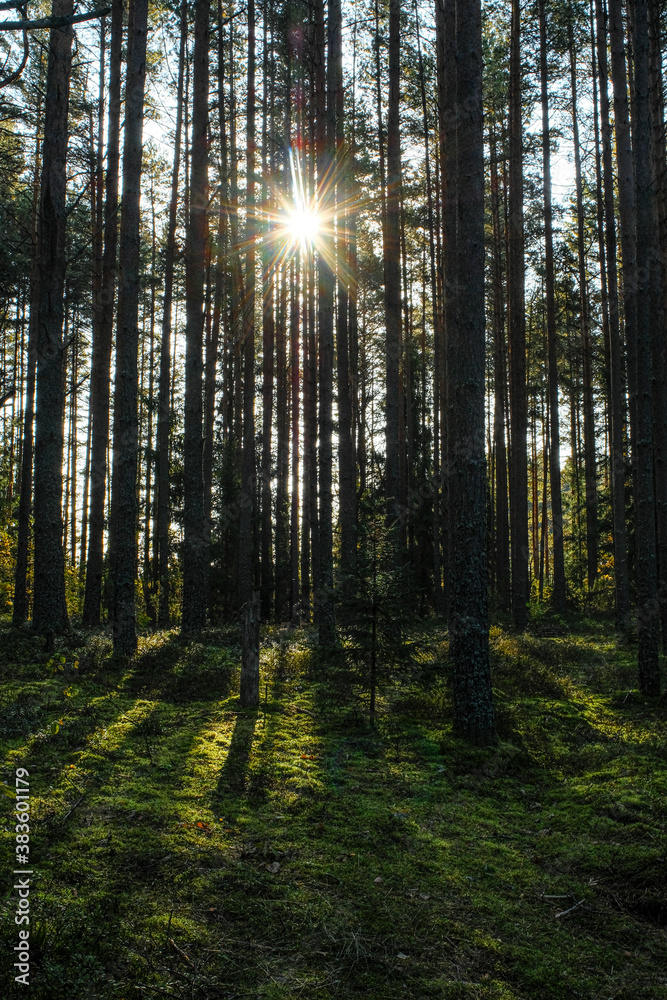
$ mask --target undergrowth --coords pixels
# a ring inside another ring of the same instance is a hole
[[[433,627],[422,637],[413,670],[388,679],[371,729],[362,688],[351,698],[340,659],[330,664],[312,649],[306,632],[267,630],[262,644],[261,709],[242,712],[238,702],[239,636],[213,630],[187,646],[172,632],[145,637],[133,662],[114,661],[105,635],[71,639],[48,657],[27,631],[0,634],[0,736],[4,782],[13,787],[16,767],[28,768],[32,795],[31,852],[30,996],[37,1000],[127,1000],[131,997],[395,1000],[561,1000],[565,998],[655,1000],[667,996],[666,706],[647,702],[636,693],[634,653],[597,627],[551,636],[492,632],[492,664],[500,740],[493,750],[473,749],[452,736],[446,636]],[[6,802],[1,848],[6,887],[3,908],[3,996],[22,995],[11,970],[16,939],[12,802]]]

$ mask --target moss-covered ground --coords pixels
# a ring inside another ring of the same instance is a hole
[[[445,637],[434,628],[424,634],[419,669],[387,682],[375,728],[368,725],[363,697],[345,685],[345,673],[312,652],[306,632],[266,632],[262,653],[261,710],[241,711],[237,700],[240,651],[233,633],[213,632],[186,646],[171,632],[144,637],[132,662],[114,662],[106,636],[71,638],[50,657],[28,632],[7,630],[0,635],[2,780],[12,789],[17,766],[29,769],[31,805],[30,989],[13,984],[13,949],[17,942],[13,804],[4,797],[0,864],[4,880],[0,997],[29,996],[35,1000],[193,998],[488,1000],[658,1000],[667,996],[667,706],[640,698],[636,690],[635,647],[621,645],[606,624],[579,622],[575,631],[553,638],[492,631],[493,667],[500,740],[493,750],[474,749],[452,736]]]

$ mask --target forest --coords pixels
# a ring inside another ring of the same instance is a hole
[[[667,632],[667,145],[662,54],[667,42],[667,10],[660,0],[244,0],[2,1],[0,30],[0,739],[6,819],[0,853],[27,880],[7,889],[1,931],[9,996],[30,985],[37,1000],[145,997],[473,1000],[656,999],[667,990],[666,694],[661,693]]]

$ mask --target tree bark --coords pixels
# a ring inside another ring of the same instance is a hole
[[[485,422],[484,185],[481,0],[456,0],[456,38],[457,176],[457,262],[458,280],[451,360],[449,414],[452,432],[453,540],[450,623],[450,653],[454,667],[454,729],[469,741],[485,746],[496,740],[488,651]]]
[[[597,576],[598,552],[597,479],[595,439],[595,423],[592,366],[593,362],[587,286],[583,194],[577,101],[577,70],[573,27],[571,18],[568,22],[568,38],[570,54],[570,73],[575,171],[580,314],[583,397],[583,420],[586,527],[587,579],[588,591],[592,590]]]
[[[171,339],[174,267],[176,252],[176,237],[183,116],[186,38],[187,40],[187,0],[182,1],[180,17],[180,33],[174,146],[166,243],[163,306],[158,395],[157,460],[157,520],[159,592],[158,623],[162,628],[170,625],[169,561],[169,511],[170,507],[169,462],[171,358]]]
[[[524,225],[523,202],[523,137],[521,79],[521,33],[519,0],[513,0],[510,61],[509,134],[508,276],[508,317],[510,384],[510,432],[509,484],[510,500],[512,582],[512,606],[514,626],[519,630],[525,629],[528,619],[529,581],[528,566],[529,557],[528,536],[527,459],[526,441],[527,425],[525,295]]]
[[[244,497],[241,507],[239,523],[239,597],[242,604],[250,600],[253,583],[253,517],[255,506],[255,431],[254,408],[255,379],[254,374],[255,344],[255,241],[256,231],[255,208],[255,160],[256,148],[255,125],[255,0],[249,0],[247,9],[248,25],[247,114],[246,168],[247,174],[246,199],[246,247],[245,294],[243,305],[243,430],[242,453],[242,490]]]
[[[628,630],[630,608],[627,539],[625,511],[624,386],[622,363],[622,345],[620,328],[614,183],[612,161],[612,145],[608,88],[607,34],[602,0],[596,0],[596,27],[600,96],[600,110],[602,149],[602,168],[604,188],[605,245],[607,270],[606,275],[609,323],[610,381],[612,484],[612,514],[614,549],[615,608],[617,626],[624,631]],[[625,249],[622,257],[625,263]]]
[[[209,556],[204,517],[202,379],[203,375],[204,283],[208,263],[209,243],[208,210],[208,98],[209,94],[208,53],[209,18],[210,5],[208,0],[196,0],[194,29],[192,139],[189,216],[186,244],[186,332],[184,430],[184,519],[182,632],[194,635],[206,625]]]
[[[114,299],[117,265],[118,217],[118,183],[121,103],[121,70],[123,23],[123,0],[114,0],[111,23],[108,129],[104,216],[104,245],[99,296],[93,301],[93,344],[91,370],[92,435],[91,446],[89,533],[83,612],[83,625],[94,627],[100,624],[104,552],[105,507],[109,434],[110,373],[114,312]]]
[[[400,218],[399,214],[401,178],[400,119],[400,0],[389,0],[389,91],[387,125],[387,163],[386,212],[384,236],[385,323],[386,339],[386,486],[387,511],[390,524],[396,522],[399,516],[400,465],[399,448],[399,393],[401,334]]]
[[[319,295],[318,308],[319,358],[319,403],[318,424],[319,434],[318,479],[319,577],[317,584],[316,610],[320,646],[332,646],[336,640],[333,595],[333,522],[332,499],[333,433],[333,370],[334,350],[333,305],[334,295],[333,240],[330,234],[322,233],[320,237],[320,252],[318,258]],[[327,113],[332,114],[331,105],[327,110],[326,89],[324,25],[324,13],[322,0],[316,0],[314,6],[315,30],[314,47],[318,209],[325,216],[333,216],[332,189],[329,173],[334,169],[333,154],[334,130],[329,123]],[[331,28],[335,26],[335,19],[330,16]]]
[[[259,635],[260,611],[259,592],[254,592],[245,608],[245,612],[240,689],[240,704],[242,708],[253,708],[259,706],[260,696],[259,673]]]
[[[114,652],[123,655],[132,654],[136,648],[135,584],[137,567],[137,501],[138,427],[137,394],[138,314],[140,275],[140,215],[143,118],[146,68],[147,0],[135,0],[128,31],[128,53],[125,98],[125,132],[123,158],[123,190],[121,207],[119,297],[114,404],[112,493],[110,536],[110,556],[113,592],[113,630]]]
[[[655,264],[651,259],[651,228],[653,224],[650,149],[650,113],[648,59],[648,17],[646,0],[633,0],[634,67],[633,94],[633,143],[635,178],[637,291],[636,308],[636,366],[635,401],[636,423],[635,445],[636,449],[635,507],[636,511],[638,656],[639,686],[643,695],[656,696],[660,694],[659,640],[659,621],[657,593],[657,558],[656,545],[653,446],[651,300],[655,278]]]
[[[37,356],[36,344],[39,301],[39,270],[41,254],[39,247],[39,190],[41,167],[41,132],[43,116],[43,104],[41,100],[37,109],[35,143],[35,158],[32,185],[32,239],[33,249],[30,280],[30,307],[28,331],[28,353],[25,386],[25,408],[23,416],[23,433],[21,451],[20,491],[18,513],[18,530],[13,609],[13,625],[22,625],[28,617],[28,604],[27,581],[29,556],[30,520],[32,509],[35,383]],[[40,59],[40,80],[42,77],[42,63]]]
[[[548,365],[548,387],[550,407],[550,429],[549,456],[553,537],[553,583],[552,602],[555,610],[562,614],[566,609],[566,592],[564,556],[560,456],[560,439],[558,401],[558,370],[553,239],[553,219],[551,185],[551,169],[546,26],[545,0],[539,1],[541,102],[542,106],[542,138],[543,184],[545,238],[545,277]]]
[[[36,630],[49,635],[67,630],[68,620],[65,592],[62,508],[62,473],[64,438],[64,370],[67,345],[63,340],[63,326],[66,253],[65,249],[68,122],[73,30],[69,27],[51,28],[47,76],[39,220],[39,296],[36,341],[37,360],[34,470],[34,600],[33,623]],[[67,17],[73,12],[72,0],[53,0],[53,15]]]

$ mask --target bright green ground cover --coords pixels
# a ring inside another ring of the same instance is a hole
[[[0,638],[2,779],[13,785],[16,766],[28,767],[33,797],[31,860],[33,865],[31,986],[12,989],[11,957],[16,940],[11,801],[4,798],[0,865],[5,884],[0,995],[41,999],[226,998],[525,1000],[656,1000],[667,997],[667,705],[645,703],[635,691],[634,647],[620,647],[607,625],[578,623],[576,635],[550,639],[493,632],[493,662],[501,741],[491,752],[472,749],[453,737],[443,635],[427,634],[420,675],[397,681],[385,691],[375,732],[366,723],[362,702],[342,695],[344,677],[324,683],[325,665],[309,650],[307,634],[267,633],[262,659],[262,710],[239,712],[237,695],[239,650],[232,635],[210,632],[201,643],[184,646],[170,632],[145,638],[132,664],[111,661],[108,639],[97,635],[48,658],[29,634],[5,631]]]

